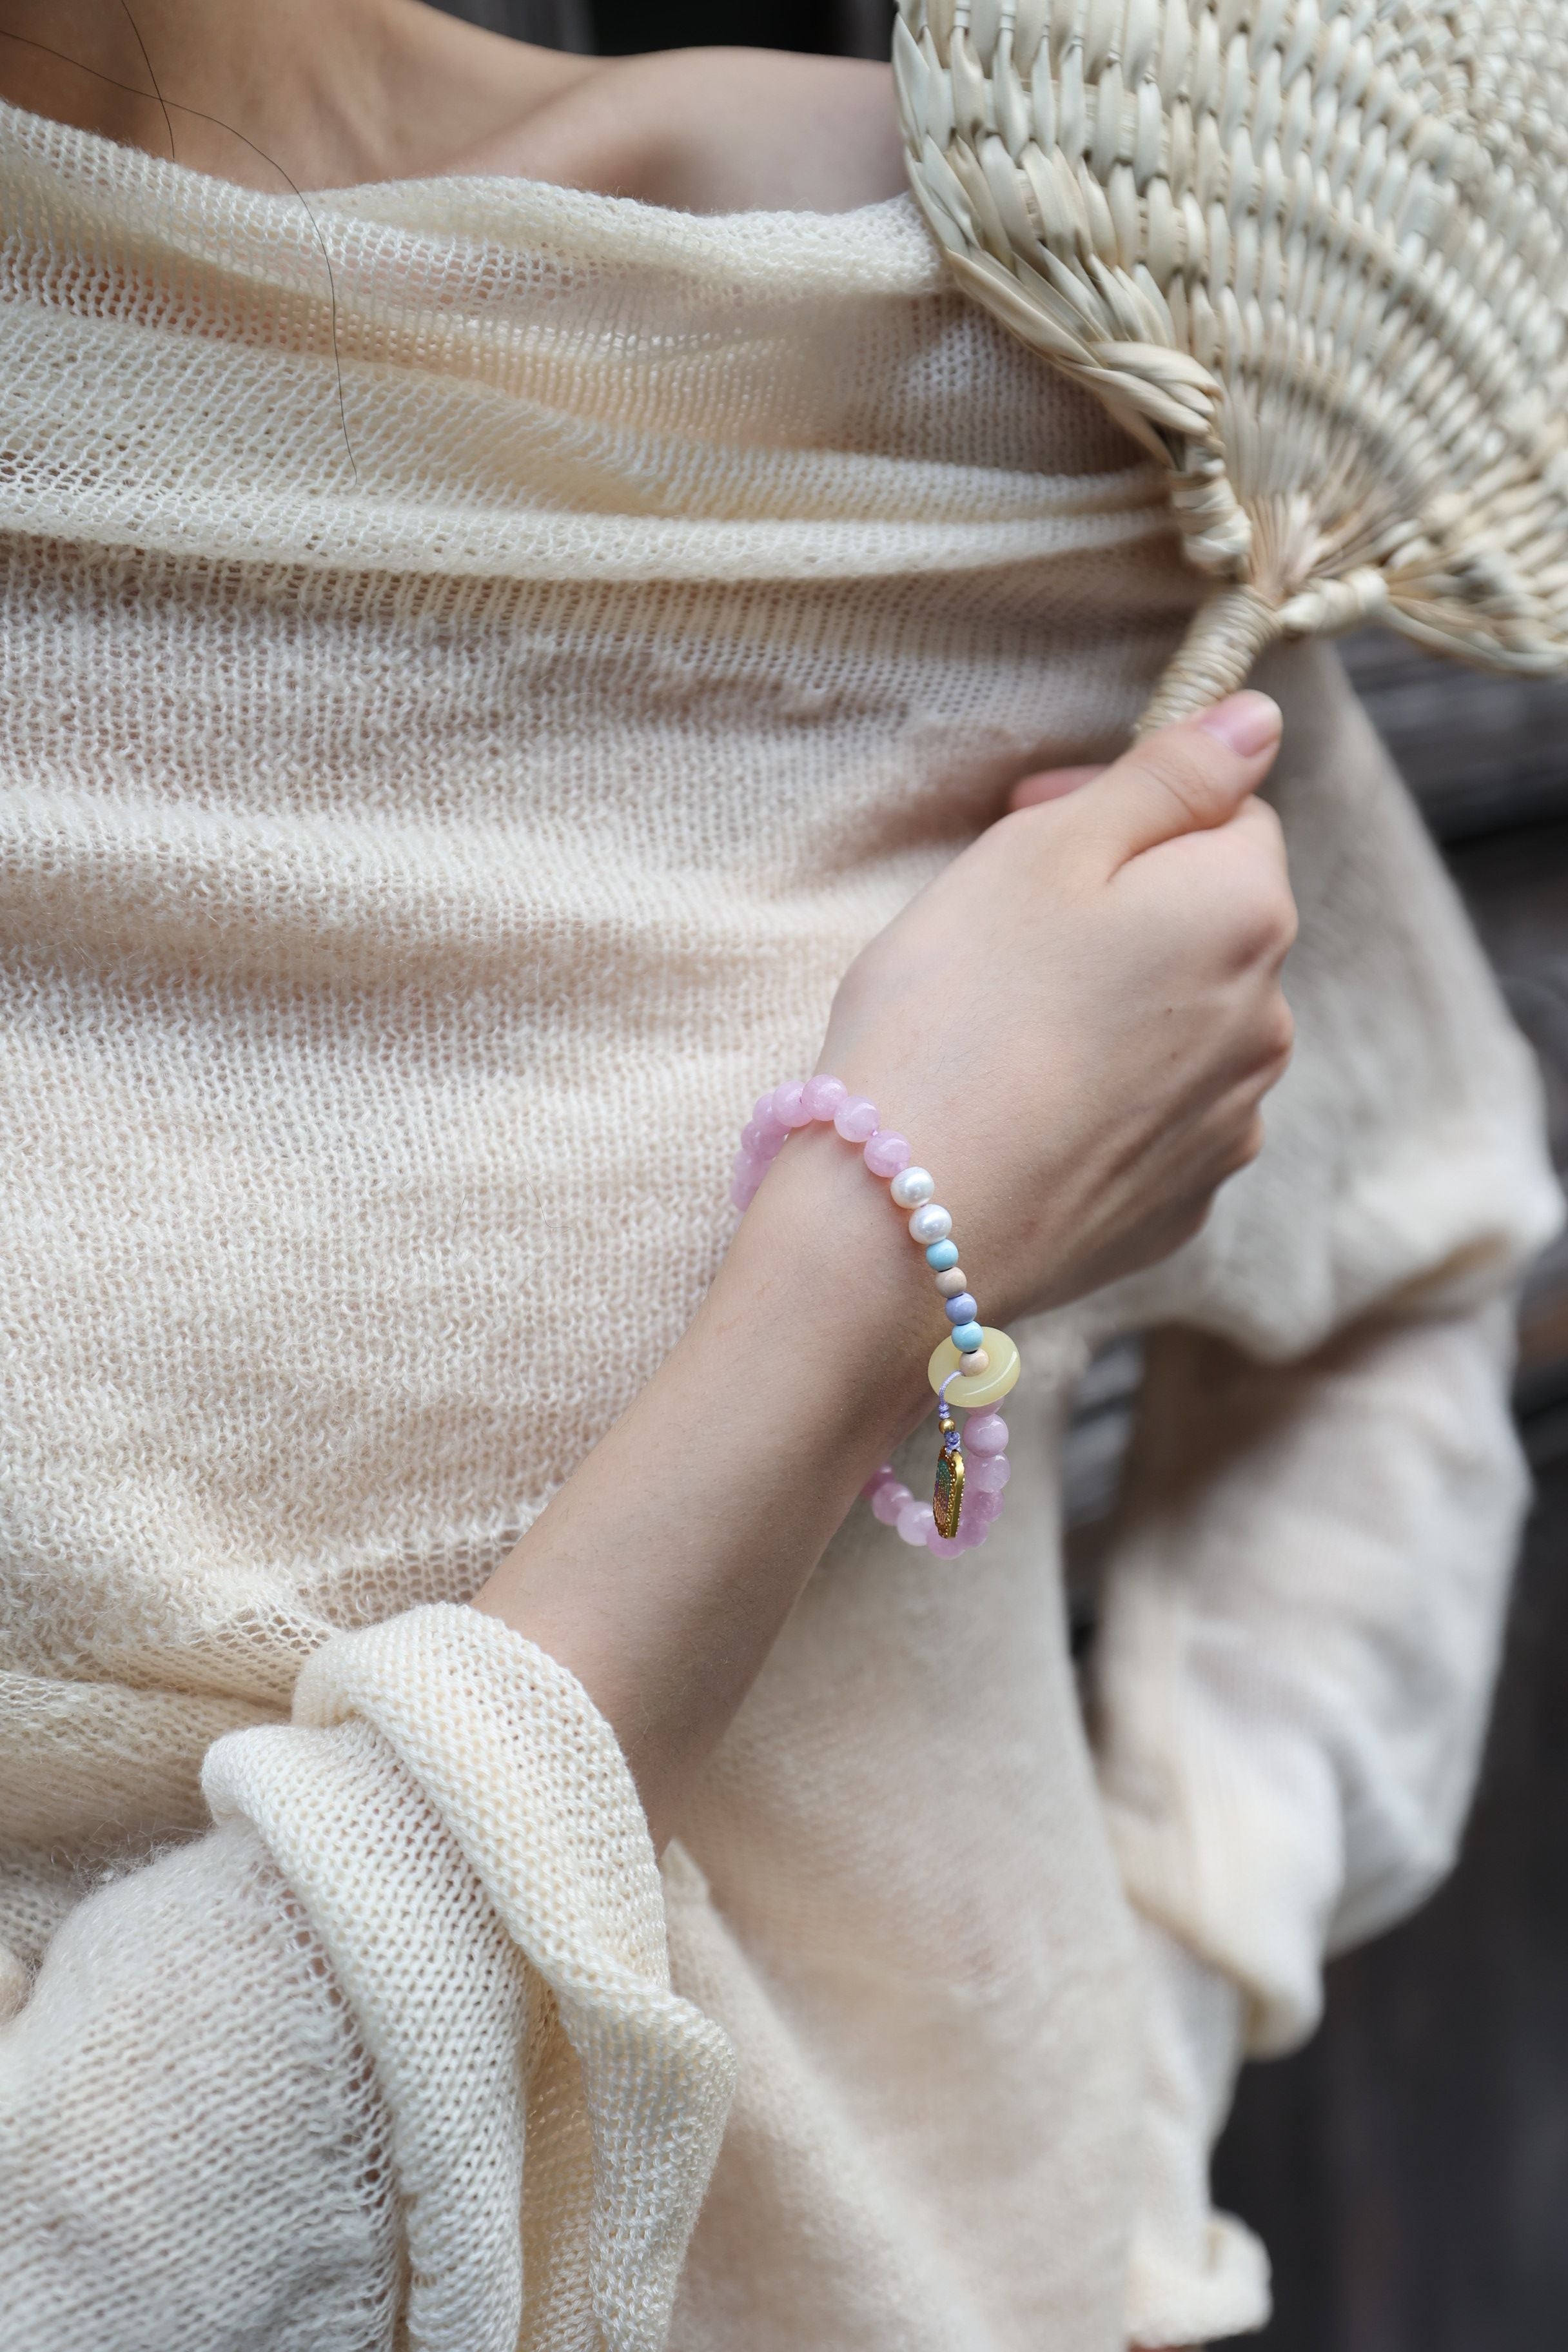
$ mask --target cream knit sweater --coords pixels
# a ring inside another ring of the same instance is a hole
[[[1154,480],[1101,418],[950,292],[912,210],[700,221],[524,184],[378,186],[310,204],[257,196],[0,111],[0,1507],[5,2029],[0,2037],[0,2334],[10,2352],[1106,2352],[1247,2329],[1266,2309],[1262,2252],[1206,2208],[1205,2156],[1241,2048],[1279,2049],[1311,2026],[1321,1955],[1412,1904],[1449,1859],[1474,1767],[1523,1481],[1504,1409],[1510,1283],[1556,1218],[1531,1071],[1412,813],[1326,655],[1279,665],[1290,722],[1278,783],[1304,924],[1289,978],[1300,1040],[1261,1161],[1228,1188],[1201,1240],[1138,1285],[1027,1331],[1011,1511],[977,1561],[919,1559],[858,1511],[797,1609],[660,1870],[609,1731],[549,1658],[461,1603],[660,1360],[723,1254],[731,1136],[761,1084],[811,1064],[838,972],[1029,767],[1113,741],[1167,652],[1188,599]],[[1131,1324],[1157,1330],[1135,1488],[1108,1582],[1090,1748],[1064,1643],[1058,1538],[1058,1432],[1090,1342]]]

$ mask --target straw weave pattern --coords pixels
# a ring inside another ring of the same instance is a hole
[[[1129,433],[1163,463],[1188,556],[1219,582],[1149,715],[1170,716],[1237,683],[1264,643],[1381,617],[1429,646],[1526,672],[1555,672],[1568,663],[1568,424],[1564,417],[1564,221],[1568,216],[1568,15],[1543,0],[901,0],[894,47],[899,101],[915,194],[960,282],[1028,343],[1099,394]]]

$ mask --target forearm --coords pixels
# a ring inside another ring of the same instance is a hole
[[[707,1299],[668,1360],[478,1595],[476,1603],[536,1642],[578,1677],[617,1733],[659,1844],[671,1833],[685,1790],[742,1700],[795,1600],[868,1475],[931,1404],[924,1364],[944,1328],[884,1189],[830,1129],[809,1128],[792,1137],[747,1214]]]
[[[1257,1150],[1257,1101],[1283,1068],[1289,1030],[1278,975],[1294,928],[1276,821],[1247,798],[1270,764],[1279,715],[1261,697],[1243,697],[1200,722],[1152,740],[1082,794],[1017,811],[989,829],[857,958],[837,993],[824,1052],[845,1081],[880,1103],[890,1125],[936,1150],[978,1291],[998,1319],[1058,1303],[1170,1250],[1197,1228],[1215,1188]],[[731,1718],[858,1487],[929,1403],[923,1369],[945,1329],[881,1189],[832,1134],[803,1129],[776,1161],[691,1331],[477,1599],[571,1669],[616,1730],[658,1838],[668,1834],[691,1777]],[[976,940],[1007,942],[1006,955],[975,955]]]

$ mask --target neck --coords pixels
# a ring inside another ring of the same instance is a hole
[[[593,63],[486,35],[411,0],[0,0],[0,95],[23,107],[231,181],[273,191],[286,179],[302,189],[430,175],[519,125],[593,71]]]

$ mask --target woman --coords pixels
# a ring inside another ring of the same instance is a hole
[[[1277,665],[1287,731],[1273,782],[1305,920],[1289,985],[1300,1043],[1255,1166],[1258,1108],[1289,1044],[1278,974],[1292,930],[1275,818],[1250,799],[1279,741],[1273,705],[1249,696],[1067,792],[1136,711],[1189,598],[1152,482],[1109,426],[952,297],[897,185],[886,89],[873,68],[731,56],[593,63],[514,49],[393,0],[92,8],[5,15],[5,271],[6,1260],[8,2028],[0,2088],[8,2339],[29,2347],[1152,2347],[1256,2326],[1266,2307],[1261,2252],[1206,2209],[1205,2155],[1238,2058],[1310,2027],[1323,1946],[1394,1916],[1443,1866],[1465,1803],[1522,1481],[1504,1409],[1510,1285],[1555,1215],[1530,1070],[1400,793],[1326,657]],[[868,1093],[937,1168],[988,1308],[1023,1339],[1006,1516],[963,1562],[913,1552],[852,1499],[920,1412],[933,1307],[858,1155],[816,1129],[784,1149],[737,1234],[721,1202],[729,1131],[762,1087],[816,1062]],[[1142,1452],[1096,1649],[1098,1795],[1065,1650],[1056,1543],[1058,1425],[1094,1340],[1153,1328]]]

